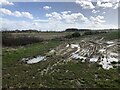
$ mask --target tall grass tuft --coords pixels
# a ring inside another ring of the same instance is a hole
[[[2,45],[5,46],[21,46],[29,44],[37,43],[38,42],[42,42],[43,40],[43,39],[33,36],[28,37],[30,36],[24,36],[14,37],[12,34],[8,33],[3,33],[2,36]]]

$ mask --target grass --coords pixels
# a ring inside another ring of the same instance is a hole
[[[3,76],[3,87],[9,87],[7,86],[15,87],[17,86],[18,87],[22,85],[22,87],[27,87],[28,85],[33,86],[32,83],[33,82],[35,82],[31,79],[32,77],[37,72],[35,71],[39,68],[42,68],[40,69],[47,67],[45,66],[49,64],[47,63],[46,62],[43,66],[42,63],[40,63],[35,65],[27,66],[23,64],[20,64],[19,62],[22,58],[27,57],[29,57],[39,55],[44,55],[50,48],[54,48],[55,47],[61,43],[60,41],[55,41],[51,40],[53,41],[43,42],[45,43],[40,43],[28,45],[24,47],[20,48],[22,47],[17,48],[17,50],[15,51],[10,51],[6,52],[6,49],[3,49],[3,74],[2,72]],[[29,71],[29,73],[26,73],[26,71]],[[17,76],[17,77],[15,76],[16,74]],[[38,65],[40,64],[40,66]],[[29,80],[31,81],[28,81]]]
[[[104,38],[108,40],[116,39],[120,38],[120,31],[113,31],[115,32],[111,32],[107,34],[106,34],[101,35],[106,37]]]
[[[70,64],[73,66],[69,66],[68,69],[73,72],[76,76],[76,78],[80,78],[85,80],[84,81],[86,85],[84,86],[90,87],[102,87],[98,84],[96,84],[97,80],[102,82],[104,80],[108,77],[111,79],[113,79],[113,76],[117,78],[118,78],[118,72],[113,70],[109,71],[101,69],[99,71],[97,65],[95,64],[89,65],[91,64],[85,63],[73,63],[75,64]],[[99,73],[97,74],[101,76],[98,76],[98,79],[97,77],[95,81],[95,73]],[[116,83],[111,83],[115,86],[113,87],[119,87],[115,85],[117,84]],[[108,85],[109,88],[110,86],[110,85],[106,80],[106,84]],[[107,86],[102,86],[105,87]],[[75,69],[76,68],[78,69]],[[94,85],[95,83],[95,86]]]
[[[20,60],[21,59],[25,57],[28,57],[40,55],[44,55],[46,51],[47,52],[50,48],[53,48],[61,43],[60,41],[55,41],[51,40],[51,41],[39,43],[27,45],[27,46],[21,48],[21,47],[18,48],[14,51],[11,50],[7,52],[7,49],[3,49],[3,68],[5,64],[6,66],[12,64],[14,64]],[[14,61],[15,63],[13,63]]]
[[[3,66],[3,78],[2,76],[3,82],[3,87],[6,88],[12,87],[17,88],[28,88],[26,87],[37,88],[43,87],[52,88],[74,88],[89,87],[94,88],[99,87],[97,88],[103,87],[101,88],[105,87],[114,88],[112,87],[120,88],[119,84],[120,84],[119,74],[118,69],[113,69],[107,70],[101,69],[103,68],[98,69],[98,65],[94,63],[95,64],[89,64],[88,62],[84,63],[83,63],[79,61],[71,61],[65,64],[54,66],[52,70],[49,70],[47,74],[41,75],[41,73],[40,72],[45,69],[49,66],[51,66],[60,60],[63,60],[63,58],[59,56],[52,56],[47,59],[50,59],[46,61],[42,61],[38,63],[31,65],[22,64],[19,62],[22,58],[27,57],[35,56],[40,55],[44,55],[50,50],[48,49],[54,48],[60,44],[63,43],[65,43],[65,41],[50,40],[51,41],[46,41],[39,43],[32,44],[20,47],[12,48],[3,48],[3,62],[2,60]],[[100,37],[106,37],[106,39],[113,39],[118,38],[117,35],[119,33],[113,32],[111,33],[105,34],[101,34]],[[71,39],[71,41],[69,39],[69,42],[80,41],[78,40],[83,39],[84,39],[84,37],[80,37],[80,38]],[[94,35],[93,38],[97,36]],[[90,37],[92,36],[88,36],[86,37]],[[94,76],[97,75],[97,77]]]
[[[34,36],[38,38],[40,38],[46,40],[50,40],[55,38],[62,37],[69,34],[74,33],[72,32],[41,32],[37,33],[11,33],[14,37],[18,37],[25,36],[34,37]]]
[[[116,87],[114,88],[119,88],[119,83],[118,83],[114,80],[119,80],[118,72],[116,70],[112,70],[112,69],[108,71],[107,70],[103,70],[103,69],[98,70],[98,66],[97,68],[96,64],[94,65],[91,65],[89,68],[89,64],[85,63],[75,62],[72,61],[68,63],[63,65],[59,65],[53,68],[55,69],[52,70],[59,70],[57,69],[61,70],[59,72],[55,71],[54,73],[45,75],[42,78],[42,80],[47,87],[64,88],[69,88],[76,87],[74,88],[80,87],[78,88],[83,87],[88,87],[86,88],[93,87],[91,88],[96,87],[107,87],[111,88]],[[95,74],[98,73],[98,79],[97,77],[95,81]],[[80,85],[76,84],[77,81],[78,83],[79,81]],[[66,70],[68,70],[67,74],[66,71]],[[52,71],[47,72],[49,73]],[[110,78],[107,80],[105,79]]]

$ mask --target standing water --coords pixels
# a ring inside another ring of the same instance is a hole
[[[28,64],[32,64],[37,63],[41,61],[46,59],[46,57],[44,56],[38,56],[38,57],[30,59],[27,58],[23,58],[22,61],[26,62]]]

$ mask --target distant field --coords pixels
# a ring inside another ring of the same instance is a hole
[[[45,40],[51,40],[49,39],[59,38],[72,33],[74,32],[40,32],[38,33],[10,33],[15,37],[20,37],[25,36],[32,37],[36,37],[41,38]]]
[[[56,38],[64,37],[64,36],[69,35],[75,32],[32,32],[30,33],[29,32],[28,33],[26,32],[24,33],[23,31],[22,33],[10,33],[13,37],[18,38],[18,37],[24,37],[27,36],[27,37],[38,37],[38,38],[44,39],[44,40],[50,40]],[[100,34],[100,36],[105,35],[106,38],[108,38],[108,39],[112,39],[112,38],[118,38],[119,35],[120,35],[120,31],[118,30],[118,31],[112,31],[112,32],[110,32],[108,34]],[[82,35],[85,33],[84,31],[83,32],[79,32]],[[94,35],[96,35],[95,33]],[[119,34],[119,35],[118,34]]]
[[[23,33],[25,32],[19,33],[13,33],[9,32],[11,33],[3,33],[2,38],[3,38],[2,41],[3,41],[2,45],[5,46],[21,46],[29,44],[37,43],[45,41],[48,41],[54,39],[61,39],[65,37],[65,36],[74,33],[72,32],[43,32],[35,33],[37,32],[33,33],[35,32],[29,33]]]

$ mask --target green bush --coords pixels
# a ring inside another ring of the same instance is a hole
[[[79,32],[74,32],[72,35],[72,37],[80,37],[81,36]]]
[[[87,31],[83,34],[86,35],[91,35],[94,34],[90,31]]]
[[[72,38],[76,38],[81,36],[79,32],[74,32],[74,33],[70,35],[66,35],[65,38],[71,39]]]

